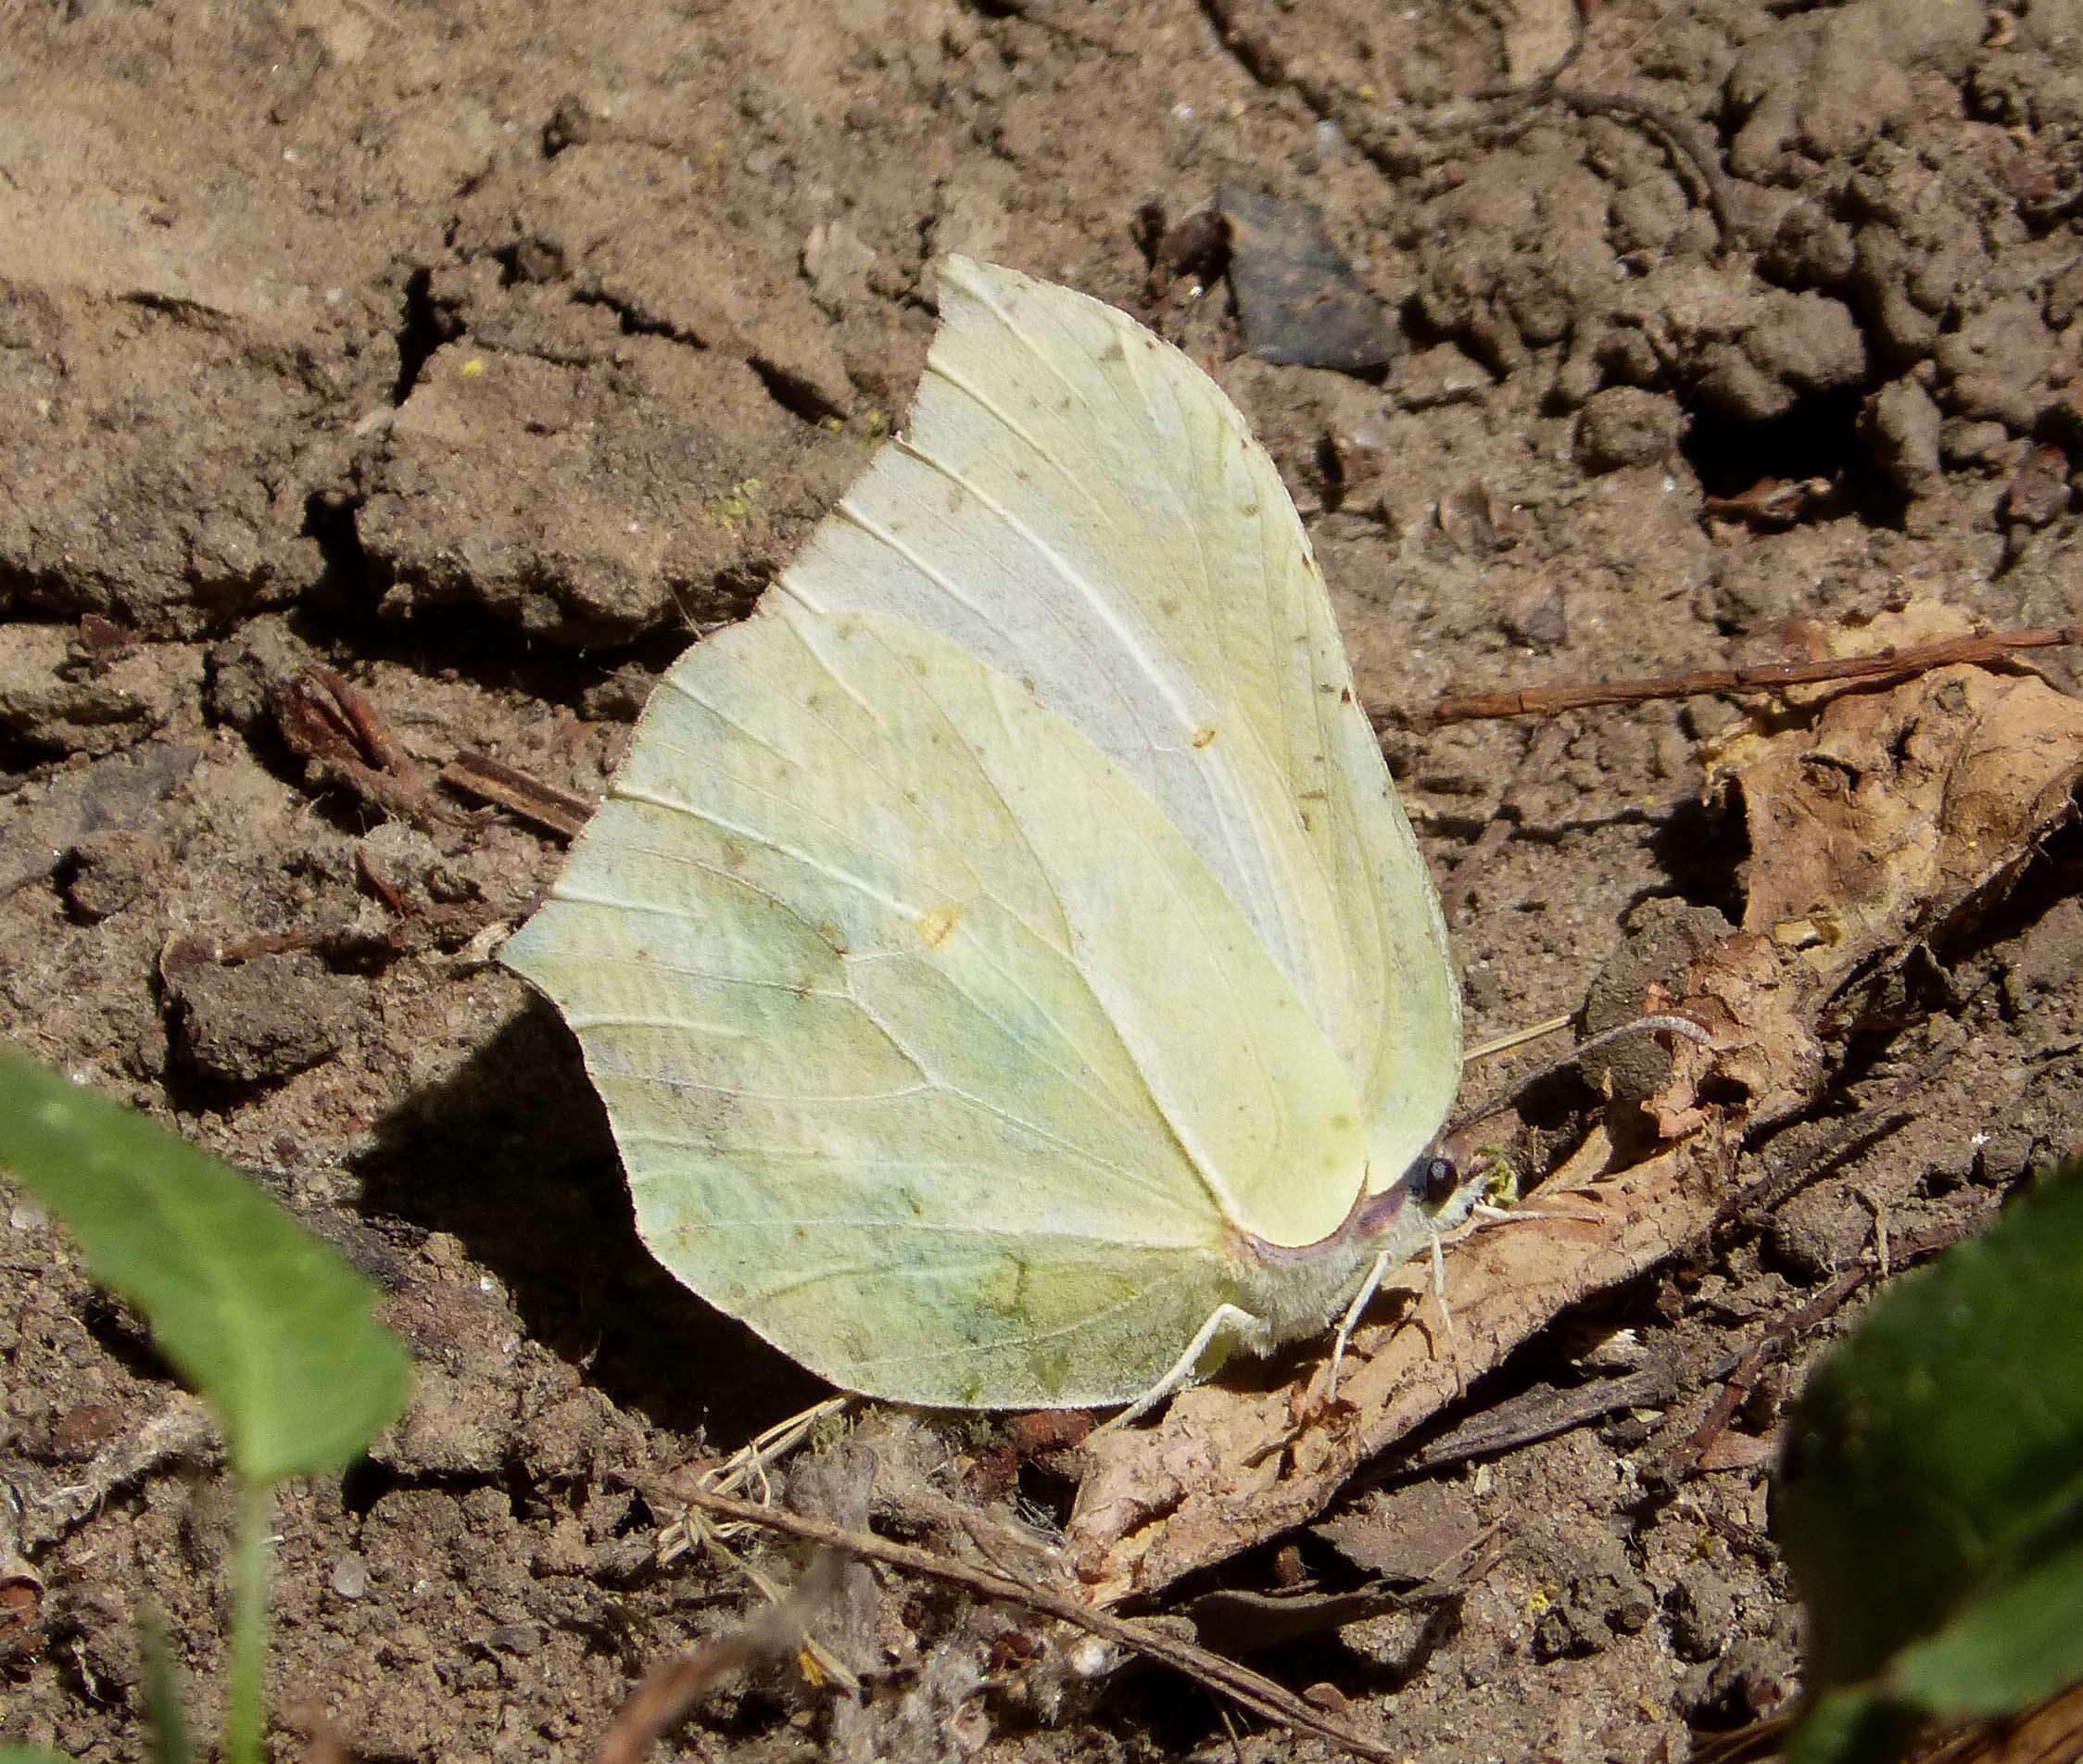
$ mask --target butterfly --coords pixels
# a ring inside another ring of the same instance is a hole
[[[686,1285],[837,1386],[888,1400],[976,1408],[1121,1403],[1322,1329],[1356,1294],[1467,1216],[1473,1185],[1431,1150],[1459,1083],[1460,1000],[1438,901],[1355,687],[1319,567],[1276,469],[1220,388],[1180,352],[1112,307],[1009,270],[950,256],[938,270],[941,318],[906,435],[888,441],[748,619],[698,642],[660,681],[608,793],[548,898],[500,958],[556,1003],[608,1112],[645,1244]]]

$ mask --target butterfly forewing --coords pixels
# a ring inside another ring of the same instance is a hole
[[[1145,790],[1218,879],[1338,1051],[1371,1126],[1372,1181],[1391,1181],[1428,1141],[1450,1104],[1458,1072],[1458,1002],[1436,902],[1353,684],[1320,577],[1278,472],[1218,386],[1177,351],[1103,303],[994,267],[950,258],[941,271],[943,321],[905,441],[886,447],[781,583],[812,608],[893,611],[950,637],[1070,721]]]

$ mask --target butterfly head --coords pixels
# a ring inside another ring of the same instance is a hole
[[[1374,1239],[1420,1227],[1433,1234],[1449,1233],[1463,1223],[1475,1204],[1486,1196],[1499,1166],[1499,1153],[1494,1145],[1476,1142],[1471,1130],[1445,1131],[1410,1165],[1397,1181],[1365,1198],[1347,1225],[1361,1239]]]
[[[1458,1193],[1465,1181],[1460,1166],[1454,1158],[1442,1153],[1433,1153],[1421,1159],[1415,1173],[1417,1198],[1420,1205],[1432,1212],[1445,1207]]]

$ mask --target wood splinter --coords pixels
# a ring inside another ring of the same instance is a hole
[[[1963,664],[1993,665],[2023,650],[2083,644],[2083,624],[1970,636],[1907,648],[1887,647],[1872,654],[1742,668],[1703,670],[1638,681],[1535,687],[1442,699],[1429,713],[1434,724],[1521,716],[1552,716],[1568,710],[1711,694],[1771,693],[1799,686],[1836,683],[1893,683],[1936,668]],[[1377,725],[1388,718],[1377,714]]]

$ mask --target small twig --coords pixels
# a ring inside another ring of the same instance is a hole
[[[229,943],[199,934],[176,935],[160,951],[159,967],[162,978],[171,983],[187,972],[205,965],[235,966],[266,955],[306,951],[321,947],[327,935],[321,927],[309,926],[294,931],[261,933]]]
[[[409,892],[393,880],[372,855],[367,843],[357,843],[355,853],[358,875],[367,889],[380,899],[392,914],[401,920],[418,916],[419,910]]]
[[[771,1606],[777,1607],[788,1602],[778,1585],[758,1567],[739,1555],[723,1539],[717,1527],[702,1524],[702,1541],[712,1556],[748,1582]],[[822,1644],[807,1634],[801,1637],[799,1647],[825,1680],[850,1693],[858,1693],[862,1687],[860,1679]]]
[[[441,770],[439,781],[453,791],[498,805],[566,839],[574,838],[592,816],[594,805],[576,796],[549,785],[523,771],[481,752],[466,751]]]
[[[1403,1753],[1373,1742],[1262,1675],[1156,1627],[1099,1611],[1074,1596],[971,1566],[935,1553],[797,1514],[720,1496],[684,1479],[668,1479],[659,1485],[661,1497],[680,1500],[725,1518],[769,1529],[859,1557],[923,1575],[1072,1624],[1099,1638],[1169,1666],[1260,1717],[1332,1742],[1373,1764],[1401,1764]]]
[[[1941,1050],[1896,1078],[1880,1096],[1828,1127],[1820,1139],[1785,1166],[1769,1169],[1763,1178],[1732,1192],[1717,1211],[1710,1233],[1717,1237],[1732,1225],[1754,1230],[1787,1195],[1883,1142],[1919,1116],[1912,1100],[1922,1097],[1955,1057],[1954,1050]]]
[[[1813,1299],[1770,1327],[1761,1340],[1752,1346],[1724,1381],[1704,1418],[1686,1438],[1668,1452],[1655,1467],[1659,1480],[1672,1487],[1690,1477],[1708,1449],[1725,1430],[1768,1366],[1790,1356],[1796,1342],[1834,1313],[1871,1278],[1872,1270],[1862,1266],[1841,1271]]]
[[[1752,1228],[1789,1193],[1814,1179],[1820,1171],[1881,1141],[1915,1117],[1907,1108],[1883,1112],[1883,1105],[1923,1092],[1952,1056],[1943,1052],[1896,1080],[1881,1105],[1869,1107],[1837,1124],[1791,1168],[1774,1172],[1732,1194],[1709,1226],[1708,1241],[1738,1223]],[[1862,1266],[1839,1274],[1813,1300],[1768,1332],[1766,1338],[1741,1359],[1700,1426],[1667,1455],[1660,1468],[1673,1485],[1692,1472],[1710,1445],[1725,1429],[1766,1367],[1789,1354],[1796,1340],[1839,1307],[1859,1288],[1887,1270]],[[1891,1246],[1890,1267],[1900,1265],[1893,1251],[1916,1259],[1954,1241],[1966,1228],[1952,1222],[1904,1243]]]
[[[1673,1486],[1690,1475],[1706,1451],[1725,1430],[1766,1367],[1791,1355],[1795,1344],[1837,1311],[1859,1290],[1881,1278],[1878,1266],[1864,1264],[1841,1271],[1802,1306],[1770,1327],[1726,1380],[1707,1415],[1694,1431],[1664,1456],[1657,1469],[1661,1479]],[[1897,1270],[1929,1258],[1968,1234],[1976,1222],[1970,1218],[1955,1218],[1918,1234],[1895,1240],[1892,1266]]]
[[[1833,490],[1832,480],[1821,476],[1791,481],[1769,477],[1759,479],[1744,490],[1731,496],[1703,495],[1700,505],[1703,516],[1759,532],[1780,532],[1795,524]]]
[[[1634,1372],[1571,1391],[1544,1386],[1494,1406],[1387,1467],[1381,1476],[1367,1480],[1391,1484],[1417,1480],[1479,1458],[1494,1456],[1549,1439],[1622,1411],[1665,1405],[1687,1389],[1725,1378],[1739,1365],[1740,1355],[1725,1352],[1708,1357],[1694,1355],[1669,1358]]]
[[[1939,667],[1963,664],[1989,665],[2008,660],[2018,650],[2083,644],[2083,625],[1964,636],[1900,649],[1892,646],[1868,655],[1735,669],[1703,670],[1640,681],[1537,687],[1440,699],[1430,713],[1436,724],[1526,715],[1549,717],[1565,711],[1594,706],[1626,704],[1707,694],[1770,693],[1799,686],[1837,683],[1892,683]]]
[[[711,1687],[756,1660],[781,1655],[799,1642],[812,1615],[829,1596],[836,1582],[832,1556],[817,1560],[789,1596],[721,1637],[650,1671],[625,1702],[595,1754],[596,1764],[639,1764],[652,1745],[683,1719],[695,1700]]]
[[[460,813],[436,798],[420,767],[391,737],[386,724],[367,698],[335,670],[313,664],[270,686],[270,703],[285,743],[305,761],[314,784],[341,784],[385,812],[423,826],[456,822]]]
[[[1576,1020],[1576,1013],[1564,1013],[1508,1031],[1464,1048],[1462,1057],[1464,1065],[1473,1065],[1572,1027]]]
[[[766,1471],[804,1440],[820,1423],[841,1415],[857,1401],[850,1396],[839,1395],[824,1399],[768,1428],[724,1461],[699,1471],[702,1486],[721,1495],[738,1495],[754,1484],[763,1505],[773,1492]],[[695,1529],[682,1520],[665,1528],[659,1535],[654,1555],[662,1567],[695,1544]]]
[[[1551,89],[1555,100],[1576,113],[1632,122],[1657,140],[1671,157],[1693,172],[1725,247],[1744,237],[1732,183],[1693,126],[1669,112],[1621,93],[1590,91],[1580,87],[1554,84]]]

